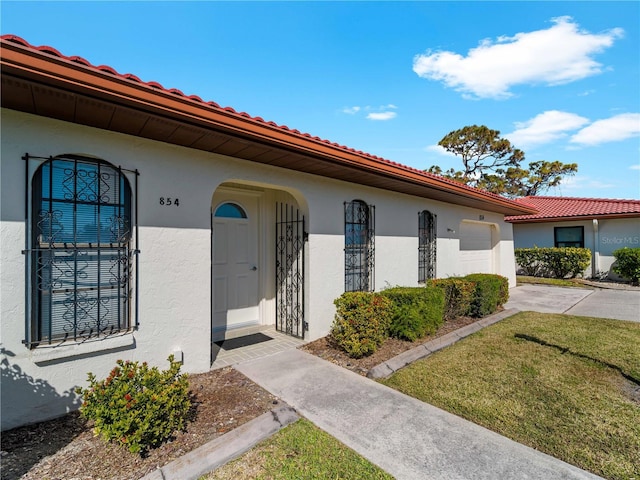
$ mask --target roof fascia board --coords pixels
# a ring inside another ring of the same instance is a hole
[[[504,221],[514,224],[533,223],[554,223],[567,221],[603,219],[613,219],[636,218],[640,218],[640,213],[626,213],[624,214],[612,214],[592,215],[557,217],[536,218],[528,219],[511,219],[507,216]]]

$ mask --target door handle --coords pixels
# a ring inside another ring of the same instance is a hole
[[[249,270],[254,271],[258,270],[257,269],[257,268],[258,267],[254,266]]]

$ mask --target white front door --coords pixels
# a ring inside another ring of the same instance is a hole
[[[218,203],[214,207],[212,222],[213,264],[213,336],[222,339],[226,330],[253,325],[260,323],[259,313],[258,276],[258,199],[252,195],[230,194],[217,196]]]

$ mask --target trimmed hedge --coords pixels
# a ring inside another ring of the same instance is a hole
[[[393,303],[390,299],[377,293],[363,292],[346,292],[334,301],[337,311],[330,333],[335,342],[352,358],[359,358],[374,353],[387,337],[387,333],[394,313]]]
[[[473,283],[475,287],[469,315],[478,318],[492,314],[501,306],[507,302],[509,296],[508,285],[508,279],[499,275],[478,273],[465,276],[463,280]]]
[[[636,285],[640,283],[640,248],[634,248],[624,247],[614,251],[613,254],[616,260],[615,264],[612,266],[612,270],[623,277],[630,280]]]
[[[432,280],[431,285],[442,290],[444,295],[444,320],[451,320],[463,316],[468,316],[470,312],[475,288],[474,284],[460,278],[451,277],[453,278],[439,279]]]
[[[444,294],[441,289],[430,286],[424,287],[396,287],[382,291],[381,294],[393,302],[394,310],[389,330],[389,336],[410,341],[414,341],[429,334],[435,333],[443,322],[444,312]]]
[[[589,267],[591,259],[591,251],[586,248],[565,247],[561,248],[523,248],[515,249],[515,254],[516,262],[526,275],[557,278],[566,278],[569,274],[572,279],[583,272]]]

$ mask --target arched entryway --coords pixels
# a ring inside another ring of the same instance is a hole
[[[262,330],[268,327],[291,336],[303,338],[306,329],[305,316],[305,279],[306,205],[298,192],[290,192],[272,186],[239,182],[225,182],[217,188],[212,198],[211,211],[212,240],[211,249],[211,327],[212,343]]]

